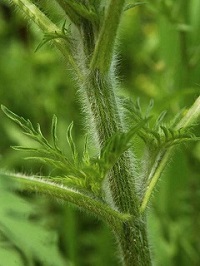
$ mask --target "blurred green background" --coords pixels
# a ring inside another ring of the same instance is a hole
[[[155,115],[164,110],[168,110],[168,118],[175,116],[183,107],[191,105],[200,92],[200,0],[153,0],[145,4],[125,12],[120,30],[118,48],[119,53],[118,62],[118,73],[121,84],[120,95],[134,99],[139,98],[144,108],[152,98],[155,102],[154,111]],[[37,195],[16,195],[8,190],[8,184],[0,181],[0,266],[42,265],[53,266],[71,265],[76,266],[100,266],[119,265],[115,242],[111,233],[100,221],[63,203]],[[33,123],[40,123],[45,135],[50,137],[50,127],[52,114],[58,115],[60,145],[68,152],[65,137],[67,128],[71,121],[75,121],[73,133],[78,147],[82,147],[84,136],[84,121],[76,87],[70,73],[58,52],[48,45],[44,46],[38,52],[34,52],[42,37],[37,27],[26,21],[21,13],[4,1],[0,1],[0,102],[16,113],[26,118],[30,118]],[[150,244],[154,260],[154,265],[161,266],[196,266],[200,265],[200,143],[194,143],[177,150],[162,178],[159,187],[155,193],[149,208],[148,221]],[[10,145],[31,145],[30,140],[24,137],[16,126],[5,117],[1,111],[0,116],[0,169],[31,174],[47,174],[52,170],[38,163],[22,159],[28,155],[11,149]],[[55,13],[55,20],[59,23],[64,21]],[[199,125],[196,129],[197,136],[200,129]]]

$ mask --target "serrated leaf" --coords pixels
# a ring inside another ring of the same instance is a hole
[[[154,105],[154,101],[155,100],[151,99],[147,108],[146,111],[145,117],[149,117],[150,115],[151,110],[152,111]]]
[[[165,136],[165,138],[167,141],[170,137],[170,133],[168,129],[164,126],[160,126],[160,127],[162,130]]]
[[[45,37],[45,35],[42,40],[37,46],[35,49],[34,53],[35,51],[35,53],[40,49],[47,43],[51,40],[53,39],[49,38],[51,39]]]
[[[160,126],[164,119],[167,113],[167,111],[162,111],[160,115],[158,117],[155,123],[155,129],[156,129]]]
[[[27,122],[24,118],[17,115],[11,111],[6,107],[2,105],[1,106],[2,111],[6,114],[7,118],[8,117],[13,121],[20,125],[21,126],[25,126],[23,125],[27,123]]]
[[[127,142],[130,141],[133,136],[139,132],[140,132],[140,128],[141,130],[147,123],[151,118],[152,117],[149,117],[144,119],[138,123],[137,124],[137,125],[131,128],[126,134],[127,134],[126,139]]]
[[[15,149],[13,150],[23,151],[38,152],[40,152],[40,149],[39,148],[35,148],[20,146],[11,146],[11,148]]]
[[[52,158],[45,157],[39,156],[29,156],[25,158],[25,159],[29,160],[33,160],[43,162],[41,163],[45,164],[49,166],[53,166],[55,169],[59,169],[65,172],[66,173],[71,172],[73,167],[69,164],[68,165],[67,161],[65,165],[63,162],[56,160]]]
[[[78,155],[76,149],[76,148],[72,135],[73,121],[69,126],[67,130],[67,140],[72,152],[73,159],[75,163],[77,163]]]
[[[47,43],[53,40],[58,39],[63,39],[68,43],[66,44],[70,44],[71,41],[69,37],[65,34],[62,33],[64,32],[56,32],[52,33],[45,33],[43,38],[41,42],[38,45],[35,50],[35,52],[36,52]]]
[[[112,167],[123,153],[130,148],[132,144],[130,142],[134,135],[137,134],[140,129],[145,125],[148,120],[149,119],[145,119],[132,128],[127,132],[118,132],[113,135],[105,144],[103,148],[101,150],[99,162],[98,162],[100,166],[101,172],[103,171],[104,175],[109,169],[113,168]]]
[[[57,132],[57,119],[56,115],[53,115],[51,127],[51,133],[53,141],[54,146],[57,151],[60,152],[62,151],[58,148],[57,141],[58,143]]]
[[[172,138],[175,138],[176,131],[172,130],[174,129],[168,128],[168,130],[170,133]]]
[[[152,136],[152,134],[155,141],[156,139],[157,144],[160,145],[161,141],[161,137],[159,133],[153,130],[149,130],[151,129],[147,130],[147,134],[150,133],[151,135],[150,142],[152,142],[153,141]]]
[[[135,103],[135,108],[137,111],[138,112],[141,114],[142,114],[140,102],[140,98],[137,98],[136,102]]]
[[[36,132],[30,120],[29,119],[25,120],[26,119],[22,118],[27,128],[28,130],[29,128],[29,132],[33,131],[31,132]]]

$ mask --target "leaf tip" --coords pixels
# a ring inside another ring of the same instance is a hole
[[[8,110],[7,109],[2,103],[1,105],[1,109],[4,113]]]

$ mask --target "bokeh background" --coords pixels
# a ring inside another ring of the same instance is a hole
[[[120,96],[135,99],[139,98],[144,109],[152,98],[155,102],[153,111],[155,116],[164,110],[168,110],[167,119],[173,118],[183,107],[189,107],[200,93],[200,0],[153,0],[125,12],[122,21],[118,41],[118,72],[121,88],[119,92]],[[64,265],[83,266],[106,266],[119,265],[115,242],[111,233],[101,222],[86,214],[76,210],[73,206],[37,195],[16,195],[4,189],[8,184],[0,182],[0,266],[19,266],[23,265],[44,266],[60,266]],[[34,52],[43,37],[38,28],[27,21],[19,11],[5,1],[0,1],[0,102],[16,113],[31,120],[34,124],[39,122],[46,137],[50,139],[50,127],[52,115],[56,114],[59,120],[58,131],[61,146],[68,152],[65,135],[68,125],[74,120],[73,135],[77,145],[81,149],[84,138],[84,122],[77,91],[69,70],[57,51],[49,45],[44,46],[39,51]],[[154,258],[154,266],[200,266],[200,143],[192,143],[177,150],[163,175],[148,211],[148,227],[152,253]],[[23,159],[28,155],[10,148],[11,145],[31,145],[32,143],[21,133],[19,129],[0,112],[0,168],[4,171],[11,171],[29,174],[47,174],[52,170],[43,165]],[[65,18],[58,15],[55,6],[50,6],[49,11],[54,14],[54,20],[62,24]],[[48,7],[50,1],[43,1],[42,4]],[[198,136],[200,127],[196,126],[196,132]]]

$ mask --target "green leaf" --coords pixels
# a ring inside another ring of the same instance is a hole
[[[47,43],[53,40],[60,39],[64,39],[68,45],[69,45],[71,41],[69,37],[70,36],[68,36],[62,32],[56,32],[52,33],[45,33],[43,39],[38,45],[35,50],[35,52],[36,52]]]
[[[125,5],[124,11],[126,11],[130,9],[134,8],[141,5],[147,4],[147,2],[138,2],[134,3]]]
[[[98,162],[100,166],[100,171],[104,173],[104,174],[113,167],[116,162],[123,153],[130,148],[132,144],[131,141],[135,134],[137,134],[140,129],[147,123],[148,119],[145,119],[132,128],[127,132],[118,132],[113,135],[110,139],[108,139],[104,146],[101,150],[99,162]]]
[[[53,115],[51,129],[51,133],[53,141],[54,146],[57,151],[61,153],[61,151],[58,147],[57,142],[58,142],[57,131],[57,119],[56,115]]]
[[[172,122],[164,123],[164,119],[166,115],[166,111],[162,111],[152,126],[146,123],[138,132],[138,136],[143,140],[148,147],[148,149],[153,151],[157,150],[157,153],[161,149],[169,148],[174,145],[185,143],[189,141],[193,141],[197,139],[197,138],[191,135],[191,126],[183,129],[177,129],[173,118]],[[128,115],[130,119],[130,123],[136,124],[140,121],[144,120],[144,117],[148,117],[150,120],[150,112],[152,108],[152,102],[147,108],[145,116],[143,115],[139,99],[134,103],[130,101],[129,102],[125,101],[125,106],[128,111]],[[180,114],[179,117],[180,119]]]
[[[11,146],[11,148],[15,149],[13,150],[22,151],[36,152],[40,152],[40,149],[36,148],[27,147],[21,146]]]
[[[71,149],[74,162],[77,163],[78,161],[78,154],[76,150],[76,148],[72,135],[73,121],[69,126],[67,130],[67,140]]]
[[[4,106],[2,104],[1,107],[2,110],[7,116],[8,117],[13,121],[19,125],[23,128],[28,130],[29,132],[28,128],[29,130],[29,126],[33,131],[33,128],[31,123],[28,119],[27,122],[24,118],[17,115]]]
[[[159,127],[162,123],[167,113],[167,111],[162,111],[160,115],[158,117],[155,123],[155,129],[158,129]]]

